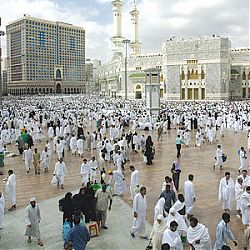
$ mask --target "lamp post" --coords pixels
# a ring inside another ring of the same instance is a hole
[[[3,31],[1,31],[1,17],[0,20],[0,108],[2,111],[2,89],[3,91],[2,87],[3,89],[2,82],[2,69],[1,65],[2,61],[2,52],[1,41],[1,37],[5,35],[5,32]]]
[[[127,100],[127,59],[128,45],[130,42],[130,40],[128,39],[124,39],[123,42],[125,45],[125,100]]]

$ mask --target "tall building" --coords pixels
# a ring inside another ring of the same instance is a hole
[[[28,94],[47,93],[78,93],[85,92],[85,32],[84,28],[75,26],[62,22],[54,22],[31,17],[25,14],[23,17],[11,23],[6,26],[7,44],[7,60],[8,82],[8,90],[10,94],[18,95],[26,93]]]

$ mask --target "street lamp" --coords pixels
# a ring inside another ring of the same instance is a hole
[[[123,42],[125,45],[125,100],[127,100],[127,57],[128,45],[130,42],[130,40],[128,39],[124,39]]]
[[[5,35],[5,32],[3,31],[1,31],[1,17],[0,20],[0,109],[2,109],[2,67],[1,69],[2,54],[1,39],[1,37]]]

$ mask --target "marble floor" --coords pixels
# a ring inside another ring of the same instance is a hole
[[[246,147],[247,141],[246,132],[236,133],[227,130],[224,138],[218,138],[224,152],[228,155],[228,159],[223,170],[216,169],[214,172],[213,168],[215,151],[217,147],[217,143],[210,145],[205,145],[200,148],[194,147],[193,140],[189,147],[183,147],[181,160],[182,170],[180,182],[180,194],[183,190],[183,183],[191,172],[194,176],[194,183],[197,201],[193,214],[203,223],[208,227],[213,242],[214,242],[216,225],[220,221],[222,212],[222,206],[218,200],[218,189],[220,178],[224,175],[224,171],[230,171],[234,181],[238,175],[239,159],[237,152],[240,146]],[[64,194],[68,191],[75,190],[81,187],[80,166],[83,159],[77,156],[73,156],[67,151],[65,157],[65,162],[69,172],[65,179],[65,189],[61,190],[55,187],[50,184],[56,159],[56,153],[52,154],[49,173],[39,175],[35,175],[33,168],[30,173],[26,173],[23,160],[21,156],[5,159],[4,172],[6,176],[8,169],[13,169],[17,179],[17,207],[23,207],[27,205],[30,197],[35,196],[39,202],[41,201]],[[163,181],[166,175],[171,175],[170,169],[176,154],[175,142],[176,130],[173,129],[164,134],[161,141],[157,141],[157,131],[151,132],[142,131],[143,135],[152,134],[156,149],[155,159],[151,167],[144,164],[142,154],[131,154],[131,161],[126,165],[125,170],[127,185],[129,185],[130,172],[129,165],[134,165],[140,172],[141,183],[147,187],[148,210],[148,222],[153,223],[153,210],[161,191]],[[239,244],[238,248],[231,249],[242,249],[242,245],[243,227],[240,219],[236,218],[235,203],[234,199],[231,215],[231,227]],[[46,142],[45,138],[40,143],[34,143],[40,153]],[[95,156],[97,152],[87,151],[84,156],[89,160],[92,155]],[[14,152],[18,152],[17,148],[13,145],[9,145],[8,150]],[[0,181],[0,191],[5,189],[5,184]],[[130,204],[129,198],[129,194],[124,196],[124,200]],[[109,169],[113,169],[112,165]]]

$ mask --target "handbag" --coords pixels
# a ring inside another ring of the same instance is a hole
[[[53,185],[57,185],[58,181],[56,176],[53,176],[52,180],[51,181],[52,186]]]
[[[222,160],[224,163],[227,159],[227,155],[223,154],[222,156]]]
[[[151,239],[150,239],[148,244],[145,249],[146,250],[152,250],[153,248]]]

